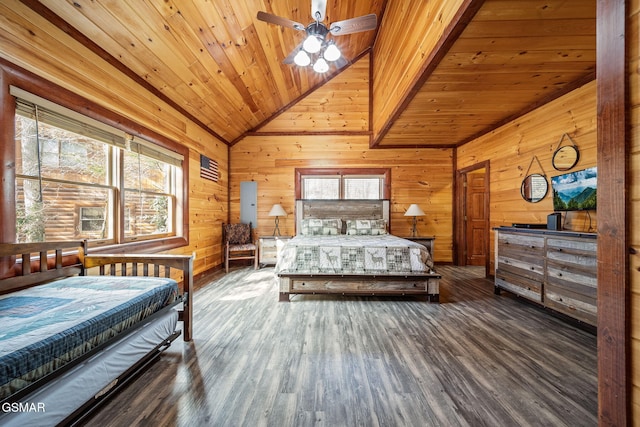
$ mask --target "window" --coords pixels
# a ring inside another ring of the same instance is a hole
[[[130,151],[124,151],[124,205],[126,216],[125,238],[134,238],[139,235],[168,233],[173,229],[171,212],[174,210],[175,200],[171,193],[172,183],[172,166],[157,159]]]
[[[306,199],[389,199],[390,169],[296,169],[296,198]]]
[[[382,190],[384,186],[384,176],[374,177],[365,177],[345,176],[343,179],[343,199],[382,199]]]
[[[326,176],[306,176],[302,178],[302,188],[303,194],[302,198],[307,199],[340,199],[340,187],[341,181],[340,177]]]
[[[176,236],[180,233],[177,208],[182,202],[181,189],[177,183],[182,181],[182,155],[98,122],[12,87],[11,92],[17,99],[15,123],[16,171],[16,242],[36,242],[58,240],[89,239],[98,244],[116,244]]]
[[[86,233],[98,233],[100,238],[105,238],[104,233],[106,222],[106,206],[101,206],[97,207],[79,207],[79,232],[83,234]]]

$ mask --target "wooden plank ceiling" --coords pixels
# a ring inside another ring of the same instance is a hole
[[[304,39],[304,32],[263,22],[257,19],[257,12],[262,11],[308,25],[311,21],[311,0],[112,0],[22,0],[41,14],[51,16],[51,12],[107,54],[132,76],[191,117],[204,128],[228,144],[232,144],[248,132],[252,132],[340,71],[333,68],[323,75],[310,70],[281,62]],[[385,147],[403,146],[418,147],[458,145],[550,100],[595,77],[595,0],[486,0],[456,40],[441,44],[441,55],[426,57],[423,71],[379,137],[372,141],[372,146]],[[334,0],[327,3],[325,24],[372,13],[377,14],[379,25],[385,18],[386,0]],[[346,59],[345,67],[375,46],[377,30],[333,37]],[[386,36],[396,38],[398,49],[408,38],[403,28],[424,28],[430,24],[408,25],[408,21],[427,21],[422,17],[408,14],[396,22],[383,22],[396,30],[384,32]],[[384,60],[384,55],[378,54],[374,60]]]
[[[475,138],[595,78],[596,44],[596,0],[486,0],[472,20],[453,43],[442,48],[447,50],[441,60],[434,64],[427,64],[411,96],[406,100],[399,116],[393,118],[378,146],[444,146],[458,145]]]

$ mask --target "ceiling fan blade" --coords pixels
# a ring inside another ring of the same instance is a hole
[[[304,31],[305,30],[305,26],[299,23],[286,18],[281,17],[264,12],[260,11],[257,14],[257,19],[265,22],[274,24],[279,25],[286,28],[292,28],[297,30]]]
[[[311,13],[312,19],[320,22],[325,20],[326,15],[326,6],[327,0],[312,0],[311,9]]]
[[[375,14],[371,14],[336,22],[335,22],[330,25],[330,32],[334,35],[342,35],[366,31],[375,29],[377,25],[377,19]]]
[[[339,58],[334,63],[336,69],[340,69],[347,65],[349,62],[347,59],[342,56]]]
[[[291,52],[282,62],[285,64],[294,64],[294,59],[296,55],[302,48],[304,42],[302,42],[295,47]]]

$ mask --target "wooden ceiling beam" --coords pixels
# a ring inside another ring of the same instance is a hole
[[[370,147],[374,148],[378,146],[393,124],[401,115],[440,63],[446,56],[450,49],[475,16],[482,6],[485,0],[466,0],[445,30],[437,44],[429,56],[425,57],[423,64],[422,71],[416,78],[411,86],[411,89],[395,109],[394,113],[390,116],[378,134],[371,140]],[[372,64],[376,59],[372,57]]]

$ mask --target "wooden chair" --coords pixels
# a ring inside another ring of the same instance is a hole
[[[223,224],[224,259],[225,270],[228,274],[229,266],[229,261],[254,259],[254,269],[258,269],[258,245],[253,241],[251,223],[236,223],[234,224]]]

